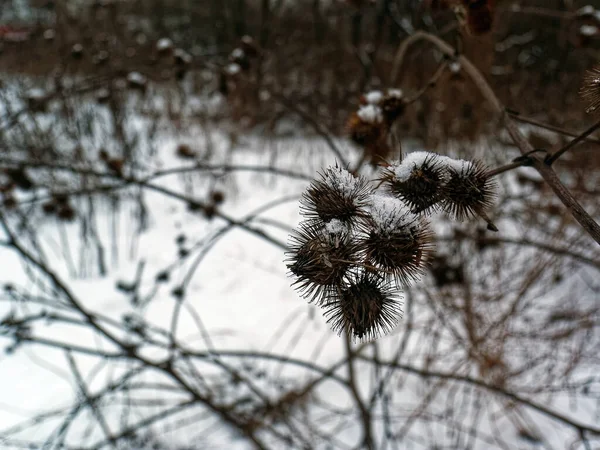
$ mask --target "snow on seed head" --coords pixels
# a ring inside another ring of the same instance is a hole
[[[395,280],[397,285],[405,285],[420,277],[432,251],[432,233],[427,223],[412,213],[403,202],[395,198],[383,195],[373,195],[371,199],[370,213],[371,227],[362,243],[366,260],[371,265],[391,275]]]
[[[417,151],[408,154],[401,162],[400,164],[394,167],[394,173],[398,181],[402,182],[407,181],[410,177],[414,169],[419,167],[423,165],[428,159],[439,156],[436,154],[423,151]]]
[[[388,233],[410,225],[416,222],[417,218],[401,200],[391,196],[377,194],[370,197],[370,214],[374,225],[378,232],[383,233]]]
[[[597,26],[593,25],[582,25],[579,29],[579,33],[583,36],[589,37],[594,36],[599,32],[599,28]]]
[[[343,222],[337,219],[333,219],[326,223],[325,228],[328,233],[332,235],[339,235],[343,233],[346,229],[346,228],[343,223]]]
[[[357,223],[364,207],[369,194],[371,190],[366,180],[362,177],[356,177],[343,168],[335,166],[328,168],[321,173],[320,179],[314,180],[303,194],[301,201],[301,211],[309,220],[327,223],[335,218],[347,225],[353,225]]]
[[[447,168],[452,170],[458,174],[464,174],[470,171],[473,167],[473,163],[469,161],[461,159],[455,159],[448,157],[444,156],[439,159]]]
[[[374,105],[378,105],[383,98],[383,93],[378,90],[374,90],[376,91],[371,91],[364,95],[365,100],[367,104]]]
[[[238,74],[241,70],[241,66],[239,64],[235,63],[231,63],[227,65],[225,69],[226,73],[230,75],[234,75]]]
[[[412,212],[420,214],[431,212],[439,207],[439,202],[444,198],[444,187],[448,177],[446,168],[442,162],[440,155],[423,151],[418,151],[407,154],[402,161],[383,170],[381,180],[389,191],[395,196],[407,204]]]
[[[235,59],[240,59],[245,57],[245,53],[243,49],[239,48],[235,48],[231,53],[231,57]]]
[[[575,12],[575,16],[576,15],[580,17],[585,16],[589,16],[594,15],[595,11],[595,8],[591,5],[585,5]]]
[[[383,115],[381,110],[382,109],[374,105],[370,104],[361,107],[358,111],[357,114],[360,119],[366,123],[377,124],[381,123],[383,120]]]

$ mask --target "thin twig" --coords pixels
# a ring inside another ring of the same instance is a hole
[[[567,144],[562,148],[545,158],[546,165],[551,165],[558,159],[566,152],[584,140],[595,131],[600,128],[600,121],[599,121],[593,125],[581,134]]]
[[[517,112],[513,111],[507,109],[506,112],[511,115],[512,118],[520,122],[527,123],[535,126],[541,128],[546,129],[553,132],[567,136],[574,137],[578,137],[579,133],[572,131],[556,126],[545,123],[532,118],[528,117],[522,115]],[[586,137],[584,141],[600,144],[600,139]]]

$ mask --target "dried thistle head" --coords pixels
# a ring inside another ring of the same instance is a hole
[[[61,220],[66,222],[70,222],[74,220],[76,217],[76,211],[70,204],[66,203],[59,205],[59,206],[56,212],[56,216]]]
[[[386,273],[392,275],[398,286],[420,278],[433,250],[432,237],[433,235],[427,223],[409,211],[406,205],[396,198],[382,195],[376,195],[372,197],[371,212],[371,226],[362,244],[364,248],[366,264],[375,267]]]
[[[395,196],[405,202],[413,213],[428,213],[438,208],[445,195],[446,172],[440,156],[433,153],[419,151],[408,154],[400,163],[386,168],[383,172],[381,180],[388,190]]]
[[[309,220],[323,224],[335,219],[345,224],[356,225],[364,214],[364,209],[368,202],[368,198],[371,191],[366,179],[360,177],[356,177],[346,170],[336,165],[325,170],[320,175],[320,180],[314,180],[303,194],[301,201],[301,211]]]
[[[358,111],[353,113],[348,120],[346,127],[351,138],[355,142],[359,145],[367,147],[376,143],[386,136],[387,128],[383,113],[380,107],[373,104],[367,104],[360,107]]]
[[[380,106],[383,112],[386,121],[390,124],[394,122],[397,118],[401,116],[404,111],[405,107],[405,101],[403,91],[399,89],[387,89],[385,97],[381,101]]]
[[[387,333],[395,327],[402,312],[399,298],[395,296],[394,290],[388,281],[383,277],[373,272],[368,271],[352,274],[348,285],[338,290],[333,300],[325,305],[325,315],[333,330],[339,334],[345,331],[359,340],[371,340]]]
[[[17,168],[8,168],[4,169],[4,172],[14,184],[20,189],[25,190],[29,190],[34,187],[34,183],[29,176],[25,168],[21,167]]]
[[[384,93],[379,90],[374,90],[366,93],[360,96],[359,101],[360,105],[370,105],[379,106],[384,97]]]
[[[589,113],[595,112],[600,106],[600,64],[594,67],[590,70],[586,72],[583,78],[583,83],[580,90],[580,94],[582,98],[587,104],[586,112]]]
[[[446,194],[446,198],[444,202],[444,209],[455,219],[461,221],[472,217],[476,215],[480,215],[493,204],[497,186],[495,182],[489,175],[489,171],[484,165],[477,161],[454,160],[450,158],[444,158],[444,161],[447,166],[448,178],[445,189]]]
[[[343,283],[350,268],[358,263],[359,245],[351,238],[348,228],[340,221],[334,220],[323,226],[315,223],[303,222],[291,239],[290,250],[288,254],[287,267],[296,279],[293,284],[303,296],[320,305],[326,302]]]

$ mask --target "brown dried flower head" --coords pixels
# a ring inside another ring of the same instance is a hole
[[[381,108],[386,121],[391,125],[397,118],[401,116],[404,111],[405,107],[405,101],[404,96],[402,90],[398,89],[388,89],[385,96],[381,102]]]
[[[383,113],[380,107],[373,104],[368,104],[360,107],[358,111],[352,114],[347,123],[346,127],[351,138],[354,142],[361,146],[367,147],[378,143],[386,135],[387,129]]]
[[[397,285],[407,285],[410,281],[419,279],[433,251],[432,234],[428,224],[422,219],[410,212],[407,206],[394,197],[381,195],[373,195],[371,206],[371,228],[368,232],[363,244],[367,264],[393,276]]]
[[[313,223],[305,222],[300,225],[299,229],[291,238],[290,250],[288,254],[287,266],[291,273],[296,279],[293,284],[303,296],[320,305],[324,304],[339,287],[343,284],[349,269],[358,262],[359,247],[350,237],[348,229],[339,220],[333,220],[324,226]]]
[[[35,185],[27,173],[26,169],[22,167],[18,168],[6,168],[4,171],[5,173],[16,186],[20,189],[25,190],[31,190]]]
[[[190,145],[184,143],[180,143],[176,148],[176,155],[181,158],[184,159],[193,159],[196,157],[196,153],[190,146]]]
[[[591,70],[587,71],[583,78],[583,83],[580,92],[581,97],[587,104],[586,113],[592,113],[596,111],[600,108],[600,64],[592,68]]]
[[[492,206],[496,191],[497,186],[495,182],[489,175],[489,171],[484,165],[477,161],[454,160],[449,158],[444,158],[447,165],[448,179],[445,187],[446,197],[444,204],[444,209],[456,220],[462,221],[477,215],[482,215],[485,210]]]
[[[12,193],[4,193],[2,196],[2,203],[4,207],[8,210],[16,208],[17,204],[17,200],[16,199]]]
[[[387,333],[395,327],[401,314],[400,298],[396,297],[393,288],[385,278],[375,273],[367,271],[365,272],[352,274],[350,284],[337,292],[333,300],[325,305],[325,315],[333,330],[339,334],[347,332],[356,339],[368,341]]]
[[[407,154],[402,161],[385,169],[382,175],[381,180],[390,192],[406,203],[413,213],[429,213],[439,208],[439,204],[445,197],[445,184],[447,177],[445,168],[439,155],[422,151],[418,151]]]
[[[371,190],[366,180],[361,177],[356,177],[343,168],[336,166],[327,169],[320,174],[320,180],[313,181],[302,196],[301,203],[301,211],[308,219],[321,225],[335,219],[349,225],[356,225],[364,215],[364,209],[367,204]]]
[[[56,212],[57,217],[61,220],[64,221],[68,222],[72,221],[76,218],[76,214],[75,210],[70,204],[66,203],[67,204],[61,204],[58,208]]]
[[[386,91],[374,90],[366,93],[360,96],[359,101],[361,107],[359,110],[365,116],[367,112],[375,118],[374,110],[377,114],[380,110],[384,121],[388,127],[403,113],[405,106],[405,102],[403,92],[401,89],[387,89]],[[370,104],[372,108],[367,108]]]

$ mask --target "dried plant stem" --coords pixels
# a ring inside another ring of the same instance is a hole
[[[527,117],[523,116],[518,113],[513,111],[507,110],[507,113],[510,114],[512,118],[520,122],[526,123],[560,134],[567,136],[573,137],[577,137],[580,135],[578,133],[559,127],[555,126]],[[584,139],[586,142],[590,142],[600,144],[600,139],[587,137]]]
[[[496,168],[488,172],[489,177],[493,177],[511,170],[527,165],[530,162],[526,159],[516,161]]]
[[[487,224],[487,226],[488,230],[492,231],[497,232],[499,231],[495,224],[494,224],[484,211],[480,210],[475,213],[484,220]]]
[[[503,120],[505,127],[522,154],[530,156],[531,166],[535,168],[576,220],[600,246],[600,225],[588,214],[571,193],[562,183],[550,165],[545,162],[543,156],[532,154],[534,148],[521,132],[482,74],[466,57],[461,55],[457,57],[463,69],[470,77],[481,93],[492,106]],[[456,56],[456,49],[443,40],[434,35],[419,30],[406,39],[400,46],[397,52],[392,71],[393,81],[397,74],[408,49],[412,45],[423,40],[432,44],[447,56]]]
[[[427,83],[417,92],[412,96],[406,100],[406,104],[411,104],[418,100],[425,92],[432,87],[434,87],[441,77],[445,71],[447,67],[447,63],[444,61],[437,69],[433,75]]]
[[[563,147],[547,157],[545,160],[546,164],[551,165],[565,153],[569,150],[574,147],[578,144],[583,141],[590,135],[598,129],[600,128],[600,120],[593,125],[581,134],[567,144]]]
[[[345,343],[347,359],[348,375],[348,385],[361,415],[364,436],[363,437],[362,448],[373,450],[374,443],[373,439],[371,421],[371,414],[360,395],[356,379],[354,361],[355,357],[355,353],[353,352],[350,334],[346,332],[345,335]]]

